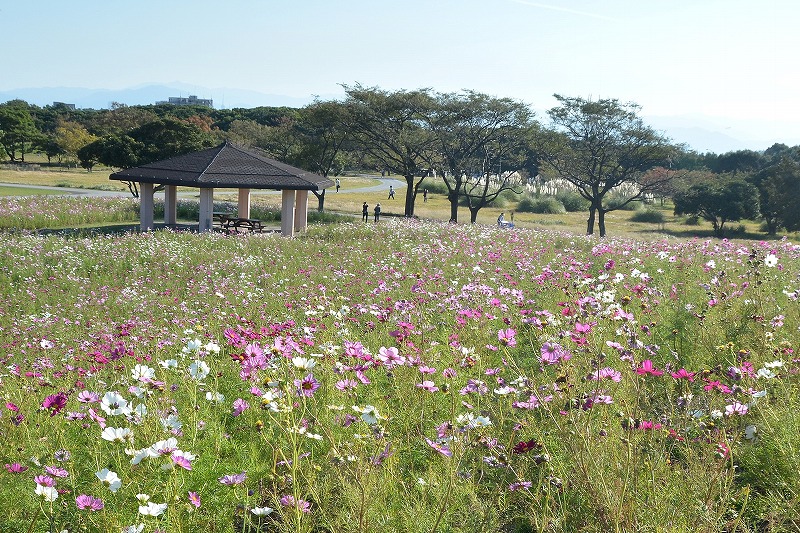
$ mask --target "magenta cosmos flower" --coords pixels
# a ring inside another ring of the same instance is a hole
[[[197,492],[191,491],[189,492],[188,493],[188,498],[191,504],[197,508],[201,507],[201,500]]]
[[[48,395],[42,403],[43,408],[50,411],[50,417],[54,416],[60,412],[66,405],[67,401],[67,396],[65,392],[60,392],[53,395]]]
[[[647,375],[660,376],[665,373],[653,366],[653,362],[650,359],[642,361],[642,362],[640,367],[636,369],[636,373],[640,375]]]
[[[90,495],[82,494],[76,497],[76,505],[78,509],[87,509],[92,511],[96,511],[100,510],[104,508],[104,502],[100,499],[94,497]]]
[[[313,397],[315,391],[319,388],[320,384],[313,376],[310,373],[301,380],[294,380],[294,385],[297,387],[298,395],[299,396]]]

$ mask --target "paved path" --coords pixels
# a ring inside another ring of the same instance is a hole
[[[127,191],[114,191],[94,189],[61,187],[51,186],[4,183],[0,183],[0,187],[15,187],[29,189],[36,189],[60,192],[66,195],[94,197],[121,197],[119,198],[131,197],[131,193]],[[389,177],[389,178],[377,176],[362,175],[358,177],[374,179],[379,182],[375,185],[348,189],[340,189],[339,194],[344,194],[374,192],[388,190],[391,185],[397,191],[406,187],[405,181]],[[280,194],[281,191],[260,189],[255,189],[251,190],[251,195],[265,195]],[[178,197],[189,197],[196,196],[198,192],[190,191],[178,191]],[[337,194],[334,188],[328,190],[328,194]]]

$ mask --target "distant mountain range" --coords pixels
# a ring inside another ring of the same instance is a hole
[[[185,97],[194,95],[202,99],[212,99],[216,109],[249,108],[264,106],[275,107],[302,107],[312,102],[316,96],[295,97],[231,88],[219,88],[211,89],[175,82],[167,84],[147,84],[121,89],[96,89],[73,87],[48,87],[28,88],[0,91],[0,103],[18,98],[39,106],[51,105],[55,102],[74,104],[77,108],[108,109],[115,102],[130,105],[148,105],[174,97]],[[797,143],[779,139],[770,140],[754,139],[748,128],[743,125],[735,129],[704,116],[644,116],[646,123],[670,137],[674,142],[681,143],[700,153],[708,152],[721,153],[743,149],[764,150],[776,142],[783,142],[789,145],[800,144],[800,139]],[[317,95],[320,100],[341,99],[344,93],[336,95]],[[545,112],[539,112],[539,117],[545,117]]]

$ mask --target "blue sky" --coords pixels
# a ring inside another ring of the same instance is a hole
[[[123,1],[101,0],[32,0],[27,2],[0,0],[0,42],[6,58],[0,90],[59,86],[116,89],[146,84],[179,82],[198,89],[198,96],[220,98],[203,92],[227,87],[298,97],[342,95],[340,84],[358,83],[390,90],[430,87],[441,92],[471,89],[497,96],[517,98],[542,111],[555,105],[552,93],[589,98],[615,98],[640,104],[644,117],[679,117],[683,124],[711,125],[754,140],[800,144],[800,100],[797,89],[800,73],[800,3],[795,0],[675,0],[668,2],[652,0],[371,0],[149,0]]]

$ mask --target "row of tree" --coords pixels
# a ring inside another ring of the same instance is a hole
[[[457,222],[459,206],[466,206],[474,223],[479,212],[505,191],[519,192],[533,177],[565,179],[589,204],[586,233],[606,234],[605,214],[632,202],[653,197],[672,198],[677,214],[692,214],[709,220],[721,236],[725,222],[763,216],[768,233],[799,229],[795,206],[800,197],[800,149],[777,144],[764,152],[741,151],[724,154],[698,154],[675,144],[642,122],[637,105],[610,99],[596,101],[555,95],[559,105],[548,112],[549,124],[538,123],[528,104],[469,91],[443,94],[429,89],[393,92],[356,85],[344,87],[346,96],[342,101],[319,101],[302,108],[269,108],[218,110],[197,106],[127,106],[115,104],[109,110],[78,110],[62,105],[39,107],[16,100],[0,105],[0,143],[10,161],[21,161],[33,150],[59,162],[74,162],[90,170],[98,163],[118,169],[135,166],[212,146],[226,139],[265,151],[271,157],[325,176],[336,175],[347,169],[373,169],[403,176],[407,183],[404,214],[413,217],[416,196],[434,174],[445,182],[452,221]],[[320,210],[324,208],[325,191],[316,193]]]

